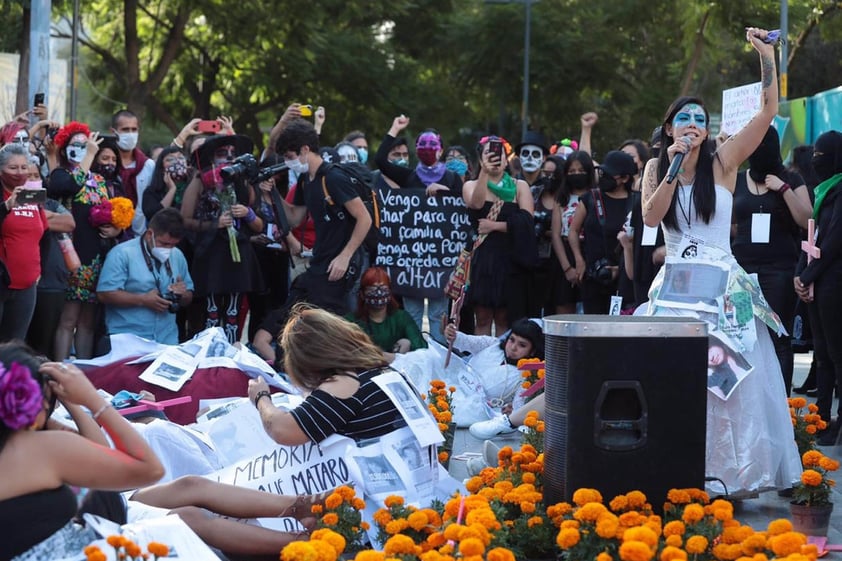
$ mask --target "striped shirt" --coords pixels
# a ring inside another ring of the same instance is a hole
[[[390,367],[386,367],[363,372],[356,377],[361,384],[355,394],[347,398],[339,398],[319,389],[314,390],[299,406],[289,411],[304,433],[313,441],[318,443],[335,433],[354,439],[355,441],[382,436],[406,424],[400,412],[392,401],[372,379]]]

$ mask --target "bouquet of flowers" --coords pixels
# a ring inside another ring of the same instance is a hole
[[[318,515],[317,525],[319,529],[329,530],[342,538],[342,547],[340,553],[347,545],[350,550],[361,549],[365,531],[369,528],[368,522],[362,521],[361,511],[365,509],[365,503],[362,498],[357,497],[354,488],[347,486],[339,486],[325,500],[324,506],[315,504],[312,508],[312,513]]]
[[[453,440],[455,433],[455,424],[453,421],[453,395],[455,392],[455,387],[451,386],[448,388],[444,382],[440,380],[433,380],[428,394],[421,396],[427,402],[428,408],[437,422],[439,429],[446,440],[438,447],[438,459],[447,469],[453,446]]]
[[[832,488],[835,484],[835,480],[828,478],[828,473],[839,469],[840,462],[824,455],[817,450],[809,450],[802,455],[802,464],[804,468],[801,477],[801,481],[793,486],[793,503],[811,506],[831,505],[830,496]]]
[[[221,212],[230,212],[232,206],[238,204],[237,197],[232,185],[228,185],[220,194]],[[237,231],[233,223],[227,227],[227,231],[229,239],[229,249],[232,261],[236,263],[242,262],[237,241]]]
[[[134,216],[134,207],[132,203],[128,198],[122,197],[115,197],[111,199],[106,199],[91,208],[89,215],[89,221],[92,226],[96,228],[109,224],[119,229],[124,230],[130,227]]]

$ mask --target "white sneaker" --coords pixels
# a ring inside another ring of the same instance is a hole
[[[512,427],[506,415],[499,415],[489,420],[474,423],[469,427],[469,431],[472,436],[481,440],[488,440],[500,434],[515,432],[516,428]]]

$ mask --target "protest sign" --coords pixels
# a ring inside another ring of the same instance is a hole
[[[739,131],[760,109],[760,102],[761,82],[750,84],[729,89],[723,91],[722,102],[722,112],[721,131],[731,135]]]
[[[444,287],[463,247],[469,241],[470,229],[469,219],[461,196],[443,196],[427,197],[424,189],[418,188],[390,189],[382,191],[383,202],[381,236],[376,265],[386,268],[392,281],[392,292],[398,295],[420,298],[442,298]]]

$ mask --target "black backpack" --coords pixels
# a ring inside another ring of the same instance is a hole
[[[382,220],[383,201],[379,191],[376,187],[374,174],[363,165],[356,162],[349,162],[341,164],[330,163],[322,176],[322,188],[328,211],[341,221],[347,219],[344,207],[336,206],[327,189],[325,178],[332,168],[338,170],[345,175],[352,184],[360,197],[371,218],[371,226],[361,246],[373,257],[377,256],[378,245],[381,240],[380,228]]]

